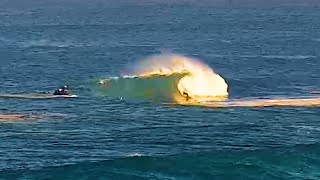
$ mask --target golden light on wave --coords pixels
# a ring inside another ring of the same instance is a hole
[[[208,66],[197,60],[179,55],[170,54],[168,55],[158,55],[147,59],[144,63],[144,68],[140,68],[138,74],[139,77],[150,77],[156,75],[170,76],[174,74],[186,74],[177,82],[177,88],[180,93],[180,96],[174,95],[175,100],[180,102],[180,97],[187,95],[189,98],[198,100],[203,99],[216,99],[216,97],[228,97],[228,86],[225,80],[221,76],[216,73]]]

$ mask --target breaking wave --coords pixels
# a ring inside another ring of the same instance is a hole
[[[218,74],[213,71],[210,67],[199,60],[175,54],[163,54],[152,56],[134,65],[130,69],[131,73],[126,74],[120,77],[116,77],[100,80],[98,88],[103,95],[121,97],[139,98],[155,100],[172,100],[179,101],[183,99],[204,100],[219,100],[227,98],[228,94],[228,86],[225,80]]]

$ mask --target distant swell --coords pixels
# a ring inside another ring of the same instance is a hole
[[[248,58],[257,58],[274,59],[282,59],[291,60],[308,59],[312,59],[316,58],[316,56],[310,55],[243,55],[239,57]]]

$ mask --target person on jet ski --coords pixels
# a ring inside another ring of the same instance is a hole
[[[64,86],[60,88],[56,90],[55,89],[54,95],[69,95],[68,89],[67,88],[69,87],[66,86]]]

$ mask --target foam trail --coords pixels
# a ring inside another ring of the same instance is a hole
[[[6,121],[6,122],[15,121],[32,120],[39,120],[50,119],[48,120],[57,119],[62,119],[68,117],[74,117],[71,115],[69,115],[57,113],[36,113],[26,114],[22,114],[18,113],[20,114],[0,114],[0,120],[1,122]]]
[[[179,102],[175,105],[186,105],[206,107],[213,108],[227,108],[248,107],[320,107],[320,98],[316,97],[312,97],[308,98],[283,98],[265,99],[261,99],[241,100],[243,99],[229,101],[221,102],[202,102],[188,101],[190,102],[184,101]]]
[[[22,120],[22,119],[26,117],[24,115],[16,114],[0,114],[0,120]]]
[[[78,96],[74,95],[59,95],[43,94],[0,94],[0,99],[53,99],[70,98],[75,98]]]

